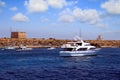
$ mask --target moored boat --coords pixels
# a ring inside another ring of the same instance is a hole
[[[48,47],[50,48],[46,48],[49,50],[57,49],[54,47]]]
[[[16,48],[12,46],[4,46],[3,48],[2,46],[2,50],[12,50]]]
[[[23,45],[19,46],[16,50],[17,51],[23,51],[28,50],[32,50],[32,48],[28,48],[25,46],[21,46]]]

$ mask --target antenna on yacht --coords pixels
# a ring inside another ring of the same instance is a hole
[[[80,33],[79,34],[80,38],[82,38],[81,27],[80,29]]]
[[[80,27],[80,29],[79,38],[81,42],[83,42],[82,37],[82,32]]]
[[[82,39],[82,31],[80,27],[80,30],[79,35],[81,41]]]
[[[74,40],[83,42],[82,37],[81,29],[80,27],[80,31],[78,35],[74,37]]]

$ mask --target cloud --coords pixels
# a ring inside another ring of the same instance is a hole
[[[14,6],[15,7],[10,8],[11,11],[17,11],[18,9],[18,8]]]
[[[116,31],[112,31],[114,30],[110,31],[105,31],[108,33],[116,33],[114,34],[118,33],[116,34],[120,33],[120,30]]]
[[[82,10],[81,8],[76,8],[72,10],[71,10],[68,8],[66,9],[60,13],[60,17],[59,20],[63,22],[72,22],[76,20],[77,21],[84,22],[92,24],[98,24],[96,23],[100,22],[100,16],[99,12],[98,12],[94,9],[86,9]]]
[[[66,14],[72,15],[72,10],[69,9],[71,8],[66,8],[65,10],[61,11],[59,15],[68,15]]]
[[[93,2],[97,2],[99,0],[87,0]]]
[[[41,22],[48,22],[50,20],[47,18],[41,18]]]
[[[20,22],[25,22],[29,20],[28,17],[27,17],[21,13],[18,13],[12,17],[12,20]]]
[[[0,1],[0,13],[2,13],[2,9],[1,8],[6,6],[6,3],[1,0]]]
[[[6,4],[6,3],[0,0],[0,7],[4,7]]]
[[[107,28],[108,26],[109,25],[101,22],[98,23],[96,23],[95,26],[103,28]]]
[[[62,11],[59,15],[60,15],[59,20],[59,21],[63,22],[68,23],[74,22],[74,17],[71,10],[68,8],[66,8],[66,9]]]
[[[29,0],[24,2],[26,3],[24,4],[30,13],[31,12],[43,12],[47,10],[48,9],[48,5],[46,1],[47,0]]]
[[[67,5],[67,4],[66,0],[48,0],[48,5],[49,5],[54,8],[64,8],[62,7]]]
[[[84,22],[89,22],[90,24],[94,24],[100,21],[100,16],[98,12],[94,9],[85,9],[83,10],[79,8],[75,8],[73,11],[73,14],[79,21]]]
[[[26,0],[24,4],[26,8],[28,11],[29,12],[33,13],[34,12],[44,12],[49,9],[49,7],[55,8],[56,9],[60,9],[64,7],[65,6],[67,6],[72,5],[77,3],[77,1],[71,1],[67,2],[66,0]]]
[[[120,14],[120,0],[108,0],[108,1],[102,4],[101,7],[107,11],[108,13],[113,14]]]
[[[67,5],[74,5],[78,4],[79,0],[75,0],[68,2]]]
[[[73,16],[69,15],[63,15],[61,16],[60,16],[59,20],[63,22],[68,23],[75,21],[74,20]]]

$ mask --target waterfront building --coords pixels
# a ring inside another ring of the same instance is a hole
[[[22,39],[26,38],[26,32],[11,32],[11,38],[21,38],[19,39],[23,38]]]
[[[97,40],[103,40],[103,39],[102,35],[98,35]]]

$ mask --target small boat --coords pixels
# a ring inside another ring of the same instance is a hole
[[[18,46],[20,47],[16,48],[16,51],[21,51],[32,50],[32,48],[28,48],[25,46]]]
[[[4,50],[11,50],[15,49],[15,47],[9,46],[5,46],[1,49]]]
[[[76,41],[69,42],[66,44],[64,44],[60,47],[64,49],[62,52],[61,50],[59,54],[61,55],[59,56],[69,56],[67,57],[72,56],[85,56],[96,55],[96,54],[100,49],[101,48],[97,48],[94,46],[90,45],[90,43],[87,43],[82,40],[80,40]]]
[[[54,47],[49,47],[48,50],[52,50],[56,48]]]

